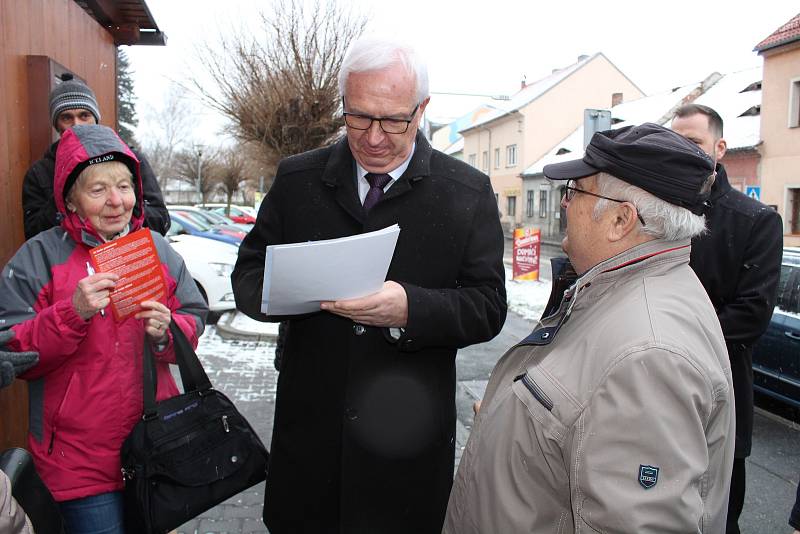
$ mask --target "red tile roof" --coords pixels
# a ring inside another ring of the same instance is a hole
[[[754,51],[761,52],[765,50],[790,43],[795,41],[800,40],[800,13],[793,18],[755,46]]]

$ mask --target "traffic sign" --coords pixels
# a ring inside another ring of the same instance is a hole
[[[749,197],[760,201],[760,186],[747,186],[746,189],[746,195]]]

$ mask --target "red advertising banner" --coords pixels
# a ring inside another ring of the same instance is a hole
[[[519,228],[514,230],[513,253],[512,267],[514,280],[539,280],[540,245],[540,230],[537,228]]]
[[[121,237],[94,248],[89,251],[94,270],[98,272],[110,272],[121,276],[110,296],[112,311],[116,320],[120,321],[134,314],[140,310],[139,304],[144,301],[165,301],[166,285],[159,258],[149,229],[143,229]]]

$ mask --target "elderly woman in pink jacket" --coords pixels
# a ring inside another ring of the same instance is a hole
[[[207,307],[182,260],[161,235],[151,231],[168,289],[162,301],[144,302],[136,315],[117,322],[107,308],[118,277],[110,273],[93,273],[89,266],[89,249],[142,228],[144,217],[142,187],[137,158],[112,130],[104,126],[88,125],[65,130],[57,151],[54,189],[56,206],[62,218],[60,226],[41,233],[25,243],[5,267],[0,282],[0,329],[14,329],[15,337],[8,345],[14,351],[38,351],[39,363],[20,376],[29,381],[29,446],[38,472],[60,506],[68,534],[123,533],[122,487],[120,447],[142,414],[142,362],[144,343],[150,343],[156,356],[158,400],[179,393],[167,365],[175,359],[169,324],[174,322],[195,346],[204,326]]]

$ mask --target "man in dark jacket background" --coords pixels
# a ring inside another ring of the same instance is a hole
[[[384,287],[365,298],[322,303],[320,312],[291,317],[278,383],[275,415],[263,517],[271,533],[440,533],[453,477],[456,414],[455,403],[455,350],[493,338],[502,328],[507,310],[502,259],[503,239],[495,197],[487,176],[468,165],[433,149],[417,130],[429,98],[426,66],[411,48],[379,39],[361,39],[352,46],[344,60],[339,79],[348,136],[331,146],[287,158],[280,163],[273,186],[262,203],[255,226],[242,243],[232,279],[237,308],[256,319],[274,321],[287,318],[261,314],[265,246],[350,236],[399,224],[401,230]]]
[[[41,159],[35,162],[26,173],[23,183],[22,196],[25,238],[29,239],[41,232],[59,224],[53,191],[55,164],[55,156],[59,140],[50,146]],[[82,82],[74,78],[72,74],[67,73],[62,76],[62,82],[51,91],[49,101],[51,123],[60,135],[66,129],[78,124],[97,124],[100,120],[100,111],[94,92]],[[163,234],[169,229],[170,219],[156,178],[147,160],[140,153],[133,151],[140,162],[145,210],[145,226]]]
[[[706,214],[708,231],[703,235],[693,239],[690,264],[708,293],[721,324],[731,364],[736,410],[736,442],[727,520],[727,534],[739,534],[738,520],[743,507],[745,495],[745,458],[750,455],[753,425],[753,390],[752,347],[767,328],[774,308],[782,255],[782,223],[779,213],[730,186],[724,166],[719,163],[728,149],[723,134],[723,121],[717,112],[706,106],[688,103],[677,110],[672,122],[672,129],[692,141],[713,158],[716,165],[716,179],[712,189]]]

